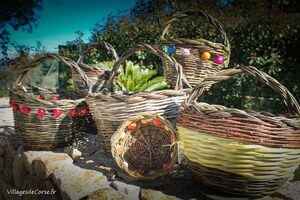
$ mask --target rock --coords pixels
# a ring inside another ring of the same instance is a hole
[[[38,151],[28,151],[23,153],[22,159],[28,171],[32,174],[36,174],[38,177],[43,178],[47,178],[61,165],[67,165],[73,163],[73,161],[67,154],[63,153],[56,153],[48,151],[44,152]]]
[[[79,199],[86,196],[99,189],[108,188],[109,186],[107,179],[102,173],[93,170],[89,170],[83,169],[72,164],[67,165],[62,165],[52,174],[52,179],[55,185],[59,188],[61,193],[62,199]]]
[[[118,181],[113,181],[110,185],[112,188],[129,196],[129,199],[134,200],[138,200],[139,198],[140,187],[133,185],[128,184]]]
[[[0,172],[2,172],[4,168],[4,162],[5,158],[0,156]]]
[[[297,182],[287,182],[284,186],[280,188],[277,192],[278,193],[284,196],[288,199],[291,199],[296,200],[300,198],[300,181],[295,181]]]
[[[21,157],[24,151],[22,146],[21,146],[18,148],[13,161],[13,177],[15,186],[19,189],[23,189],[23,183],[25,176],[29,173],[26,168],[22,161]]]
[[[78,149],[72,149],[71,153],[71,157],[74,161],[78,161],[80,158],[82,154],[81,153]]]
[[[2,194],[4,199],[7,200],[21,200],[23,195],[17,190],[13,184],[5,182],[2,183],[2,188],[0,190]]]
[[[178,198],[164,194],[162,192],[149,189],[145,189],[141,188],[140,193],[140,199],[143,200],[174,200],[178,199]]]
[[[124,194],[110,188],[103,188],[105,189],[100,189],[96,191],[89,195],[88,200],[116,200],[114,199],[123,200],[127,200],[131,198],[129,198]]]
[[[0,138],[0,147],[4,147],[8,144],[7,143],[4,138]]]
[[[15,153],[15,150],[11,149],[12,148],[7,148],[6,150],[4,163],[4,167],[3,172],[4,180],[7,182],[13,182],[13,161]]]
[[[43,199],[58,199],[59,197],[59,192],[51,181],[51,179],[41,179],[34,175],[29,173],[25,178],[22,188],[24,188],[25,191],[29,191],[32,190],[35,192],[37,192],[38,193],[34,195],[28,195],[24,196],[23,200],[27,200],[36,199],[36,200]],[[38,194],[40,192],[46,192],[49,191],[49,194]]]
[[[5,154],[5,147],[1,147],[0,145],[0,156],[4,156]]]

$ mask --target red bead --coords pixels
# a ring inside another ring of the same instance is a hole
[[[44,95],[40,95],[39,98],[39,99],[44,100],[45,100],[45,96]]]
[[[153,119],[152,123],[154,124],[152,125],[159,126],[160,126],[162,122],[160,121],[162,120],[157,119]]]
[[[25,114],[29,114],[31,110],[29,109],[31,108],[26,107],[22,107],[21,111]]]
[[[12,105],[13,110],[15,110],[19,109],[20,106],[18,104],[14,103]]]
[[[87,108],[83,108],[81,111],[81,114],[84,115],[88,115],[88,111],[89,112]]]
[[[62,110],[55,109],[54,111],[53,109],[53,116],[57,117],[61,116],[62,112]]]
[[[167,162],[166,164],[165,162],[162,166],[163,169],[166,169],[168,166]]]
[[[77,116],[78,114],[78,113],[77,109],[71,109],[69,112],[71,116]]]
[[[132,130],[136,129],[137,125],[135,122],[133,122],[128,125],[128,129]]]
[[[13,101],[9,101],[9,105],[12,107],[14,103]]]
[[[175,142],[175,138],[174,135],[170,135],[170,140],[171,144]]]
[[[38,115],[42,117],[43,116],[47,113],[46,112],[44,109],[38,109],[37,112]]]
[[[51,100],[58,100],[59,99],[58,96],[53,96],[52,95]]]

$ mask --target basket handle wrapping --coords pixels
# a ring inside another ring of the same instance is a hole
[[[71,68],[75,69],[80,75],[85,84],[89,91],[91,91],[91,85],[86,75],[74,61],[70,59],[59,55],[55,53],[47,53],[42,57],[34,61],[28,65],[23,69],[21,71],[18,77],[12,85],[12,89],[14,90],[18,88],[22,87],[21,82],[22,79],[28,71],[38,66],[39,64],[51,59],[55,59],[60,61]]]
[[[211,85],[217,83],[221,81],[230,79],[232,77],[242,73],[250,75],[256,79],[257,80],[271,87],[274,91],[278,92],[283,99],[287,107],[288,107],[289,113],[293,114],[300,115],[300,107],[296,99],[295,98],[286,87],[282,85],[275,79],[270,76],[264,72],[259,70],[256,68],[252,66],[246,66],[238,68],[233,68],[220,71],[213,76],[211,77],[206,78],[191,91],[189,96],[184,103],[185,106],[189,106],[193,104],[199,96],[201,96],[204,91],[206,86]]]
[[[162,29],[162,33],[160,37],[160,41],[163,42],[166,40],[165,37],[165,35],[173,22],[179,20],[179,19],[191,16],[201,16],[203,17],[213,25],[218,31],[221,35],[223,42],[223,43],[229,50],[230,46],[229,41],[223,28],[222,27],[220,22],[212,17],[201,10],[188,10],[174,14],[170,20],[165,23]],[[188,42],[190,43],[194,43],[197,41],[189,39],[185,39],[187,43]],[[180,42],[175,39],[170,39],[169,40],[178,42]]]
[[[93,49],[100,47],[104,47],[107,51],[111,53],[116,61],[119,59],[119,58],[113,46],[108,43],[103,41],[98,41],[100,42],[90,44],[87,49],[86,49],[81,53],[77,62],[78,65],[88,68],[92,68],[91,67],[83,63],[83,61],[86,55]]]
[[[106,84],[106,88],[110,91],[113,91],[113,81],[117,75],[117,73],[121,64],[125,62],[129,56],[138,51],[147,51],[159,57],[163,60],[166,60],[171,63],[178,75],[177,78],[175,86],[175,90],[182,90],[183,86],[182,81],[183,81],[188,84],[188,83],[184,76],[183,77],[182,69],[181,65],[176,62],[176,60],[154,46],[148,45],[150,44],[146,44],[142,43],[144,44],[138,44],[126,50],[120,58],[114,65],[110,75],[109,79]]]

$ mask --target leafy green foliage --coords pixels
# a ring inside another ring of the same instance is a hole
[[[16,71],[8,70],[4,70],[0,69],[0,97],[5,97],[9,96],[9,88],[11,88],[13,81],[16,79],[17,75]]]
[[[150,92],[166,88],[167,87],[167,83],[165,82],[165,78],[161,76],[156,76],[157,74],[156,70],[151,70],[149,69],[133,63],[134,62],[128,61],[127,60],[125,69],[121,67],[120,71],[119,78],[118,77],[119,82],[123,84],[127,91],[137,92],[140,91],[145,91]],[[120,90],[120,87],[116,89]]]

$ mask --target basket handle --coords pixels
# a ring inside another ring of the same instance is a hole
[[[84,64],[83,61],[86,55],[93,49],[100,47],[104,47],[107,51],[111,53],[116,61],[119,59],[119,58],[113,46],[108,43],[103,41],[98,41],[100,42],[90,44],[87,49],[86,49],[81,53],[77,62],[78,65],[87,68],[91,68],[91,66]]]
[[[285,103],[288,108],[289,113],[293,114],[300,115],[300,107],[296,99],[295,98],[286,87],[282,85],[275,79],[270,76],[264,72],[259,70],[256,68],[252,66],[243,66],[245,67],[227,69],[218,72],[213,76],[206,78],[191,91],[189,96],[184,103],[186,105],[184,106],[189,106],[196,101],[197,98],[202,95],[202,94],[205,90],[205,87],[219,82],[221,81],[230,79],[232,77],[242,73],[250,75],[256,79],[257,80],[271,87],[274,91],[278,92],[283,99]]]
[[[182,81],[183,81],[188,84],[188,82],[184,77],[183,73],[182,72],[182,68],[180,64],[179,65],[175,59],[176,58],[171,57],[164,52],[160,50],[156,47],[148,44],[142,43],[144,44],[138,44],[126,50],[120,58],[114,65],[110,75],[109,79],[106,84],[106,88],[110,91],[113,91],[113,81],[117,75],[117,73],[119,69],[121,64],[125,62],[129,56],[138,51],[147,51],[161,58],[161,61],[166,60],[171,63],[178,75],[174,90],[182,90],[183,86]]]
[[[218,31],[221,35],[223,42],[223,43],[227,48],[231,48],[230,47],[229,41],[223,28],[222,27],[220,22],[212,17],[201,10],[188,10],[174,14],[170,20],[165,23],[162,29],[162,33],[160,37],[160,41],[165,41],[165,35],[170,27],[172,22],[179,20],[179,19],[191,16],[201,16],[203,17],[211,23]],[[177,41],[176,39],[172,39],[170,40]]]
[[[66,65],[70,67],[75,69],[80,75],[85,84],[89,91],[91,91],[91,85],[86,75],[74,61],[66,57],[61,56],[55,53],[46,53],[43,57],[39,58],[32,62],[23,69],[21,71],[18,77],[12,85],[12,89],[17,89],[22,84],[20,84],[22,79],[28,71],[36,67],[40,64],[46,61],[51,59],[55,59],[60,61]]]

